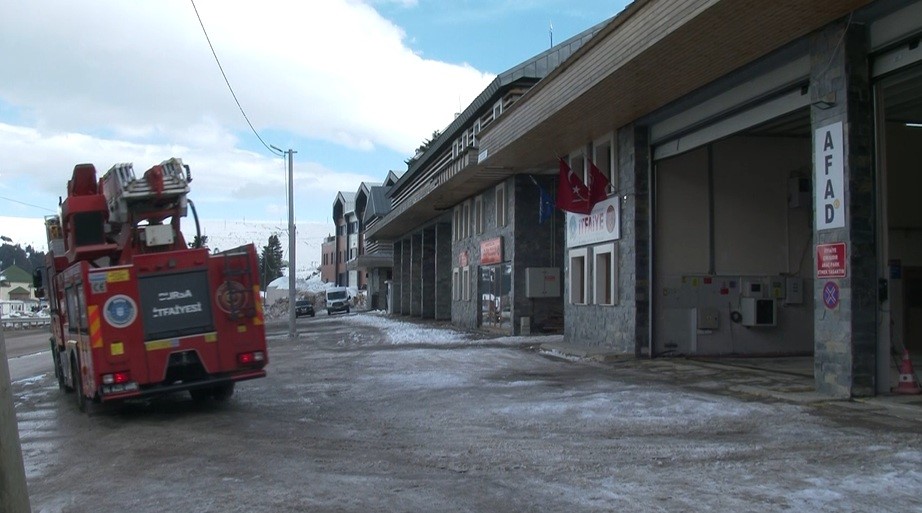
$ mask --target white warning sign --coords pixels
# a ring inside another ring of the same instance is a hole
[[[814,146],[815,156],[814,171],[815,207],[816,231],[845,227],[844,166],[844,154],[842,121],[816,129]]]

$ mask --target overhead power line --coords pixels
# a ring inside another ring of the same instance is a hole
[[[0,196],[0,199],[27,206],[51,212],[54,212],[54,210],[45,207],[24,202],[10,198],[2,196]]]
[[[283,154],[275,150],[268,144],[264,141],[250,121],[245,111],[237,97],[222,66],[211,41],[204,24],[195,4],[194,0],[190,0],[196,15],[212,53],[227,86],[232,96],[249,127],[257,138],[268,151],[278,156]]]

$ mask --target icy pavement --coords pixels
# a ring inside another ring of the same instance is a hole
[[[399,321],[382,315],[364,314],[302,320],[297,341],[278,336],[284,325],[273,326],[270,377],[242,384],[230,403],[198,405],[182,395],[121,412],[82,416],[49,377],[14,384],[33,508],[38,512],[131,511],[355,511],[585,512],[756,511],[902,512],[922,510],[922,434],[911,426],[883,429],[859,411],[843,419],[832,413],[836,403],[804,404],[685,388],[680,381],[695,372],[650,377],[645,367],[558,360],[522,348],[533,345],[534,337],[484,338],[433,325]],[[709,369],[698,373],[706,384],[718,380]]]

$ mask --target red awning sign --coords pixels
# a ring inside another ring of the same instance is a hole
[[[816,278],[845,278],[847,275],[847,247],[845,242],[840,243],[820,244],[816,245]]]

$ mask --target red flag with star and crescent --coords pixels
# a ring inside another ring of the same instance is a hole
[[[608,196],[608,189],[610,185],[610,181],[608,179],[593,162],[589,161],[590,168],[589,179],[589,183],[588,187],[589,191],[590,209],[596,204],[601,201],[604,201]]]
[[[559,158],[559,173],[556,204],[557,208],[566,211],[579,214],[587,214],[591,213],[593,204],[590,199],[590,192],[588,187],[583,183],[582,179],[578,176],[562,158]]]

